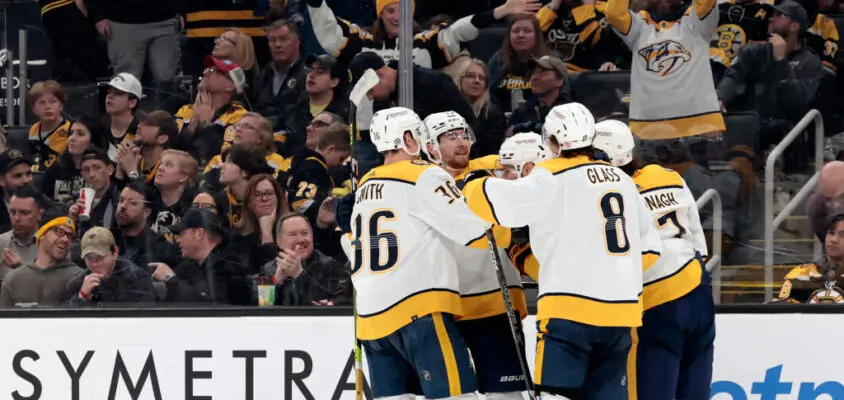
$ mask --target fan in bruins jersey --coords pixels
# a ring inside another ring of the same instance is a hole
[[[33,172],[44,171],[48,170],[66,151],[68,143],[71,122],[63,118],[62,113],[67,98],[60,84],[52,80],[37,82],[28,92],[28,102],[33,112],[39,119],[29,130],[28,141],[34,162],[32,168]]]
[[[506,377],[521,375],[520,360],[510,330],[510,326],[495,269],[491,261],[487,241],[477,241],[468,246],[456,243],[452,245],[452,256],[457,260],[460,291],[464,312],[463,318],[456,324],[468,346],[476,366],[479,391],[489,398],[503,400],[514,399],[521,400],[525,385],[522,380],[510,380]],[[493,169],[498,157],[493,155],[473,160],[469,159],[474,137],[472,130],[463,117],[452,111],[430,114],[424,121],[427,132],[422,149],[429,159],[436,162],[454,178],[460,189],[470,173]],[[504,272],[512,298],[514,310],[523,318],[528,314],[520,275],[506,256],[506,249],[509,245],[511,233],[509,229],[496,226],[493,230],[504,267]]]
[[[841,287],[844,280],[844,242],[844,214],[838,214],[830,217],[824,242],[826,254],[824,258],[817,262],[801,265],[791,270],[786,276],[778,297],[774,302],[797,303],[844,303],[844,291]]]
[[[678,173],[655,164],[643,165],[641,159],[633,157],[634,139],[627,125],[617,120],[606,120],[597,124],[593,146],[607,154],[611,163],[632,177],[658,229],[662,244],[662,251],[658,260],[651,268],[644,271],[642,300],[644,310],[642,326],[634,330],[628,375],[630,398],[647,400],[698,399],[709,398],[712,376],[715,330],[715,312],[708,275],[704,266],[707,248],[694,196]]]
[[[348,131],[329,129],[320,137],[315,149],[304,148],[301,153],[293,158],[289,172],[289,178],[287,183],[288,197],[292,209],[306,216],[314,227],[319,207],[336,185],[328,170],[342,165],[344,160],[349,156],[351,149],[349,141]]]
[[[717,74],[723,74],[724,70],[730,67],[734,58],[738,55],[739,50],[748,43],[761,42],[767,41],[769,36],[768,29],[768,22],[773,13],[773,0],[729,0],[718,5],[719,17],[719,22],[710,44],[709,52],[710,58],[713,63],[713,72]]]
[[[550,49],[557,52],[566,63],[569,71],[578,72],[589,70],[598,70],[629,69],[630,63],[630,51],[609,28],[604,14],[606,2],[593,2],[578,0],[553,0],[548,4],[541,8],[536,15]]]

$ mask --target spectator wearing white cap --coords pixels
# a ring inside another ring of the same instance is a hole
[[[124,141],[131,142],[136,134],[139,122],[135,117],[134,113],[138,106],[140,100],[143,96],[141,83],[134,75],[127,73],[121,73],[114,76],[108,84],[105,101],[106,119],[106,124],[110,129],[108,154],[113,161],[117,161],[117,147]]]
[[[101,227],[96,227],[87,231],[81,239],[81,254],[87,267],[84,273],[75,278],[67,284],[67,292],[70,296],[67,302],[71,306],[79,307],[86,306],[100,306],[121,303],[125,304],[150,303],[155,301],[155,292],[150,272],[134,264],[128,260],[118,258],[119,249],[112,234],[108,229]]]

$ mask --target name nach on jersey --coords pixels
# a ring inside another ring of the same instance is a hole
[[[384,183],[373,183],[365,185],[359,189],[359,193],[355,199],[355,203],[359,204],[365,201],[374,200],[381,200],[383,197],[383,193]]]
[[[590,167],[586,169],[587,178],[591,184],[595,185],[620,182],[621,178],[616,169],[608,166],[602,166],[598,167]]]
[[[654,194],[646,195],[645,198],[647,207],[652,211],[656,209],[666,208],[673,207],[678,207],[679,205],[673,193],[656,193]]]

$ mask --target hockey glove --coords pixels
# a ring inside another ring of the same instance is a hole
[[[352,233],[351,222],[353,207],[355,203],[355,193],[351,193],[341,198],[340,198],[335,207],[335,217],[337,225],[344,233]]]
[[[514,134],[519,133],[531,132],[536,133],[540,133],[542,130],[543,124],[538,122],[525,122],[523,123],[516,124],[512,126]]]

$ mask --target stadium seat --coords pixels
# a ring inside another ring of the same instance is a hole
[[[104,107],[104,103],[100,101],[99,88],[95,83],[89,83],[85,84],[65,84],[62,86],[67,96],[68,100],[64,107],[64,114],[72,119],[77,119],[84,115],[89,115],[96,116],[102,114]]]
[[[727,148],[738,145],[745,145],[757,152],[758,142],[758,138],[760,126],[759,117],[757,113],[752,111],[745,111],[743,112],[729,112],[725,114],[726,136],[726,142]]]
[[[573,100],[583,104],[592,111],[596,118],[616,115],[623,109],[626,116],[627,103],[629,103],[630,83],[630,71],[610,71],[604,72],[588,71],[580,73],[574,73],[570,75],[570,87]]]
[[[465,48],[469,51],[472,57],[482,60],[486,63],[493,54],[500,49],[503,41],[507,33],[507,27],[491,27],[480,30],[479,36],[474,40],[466,44]]]
[[[45,177],[45,173],[41,172],[34,172],[32,175],[33,180],[32,182],[33,186],[39,189],[43,188]]]
[[[30,126],[27,126],[6,127],[6,143],[7,147],[19,150],[27,156],[31,156],[28,140]]]

